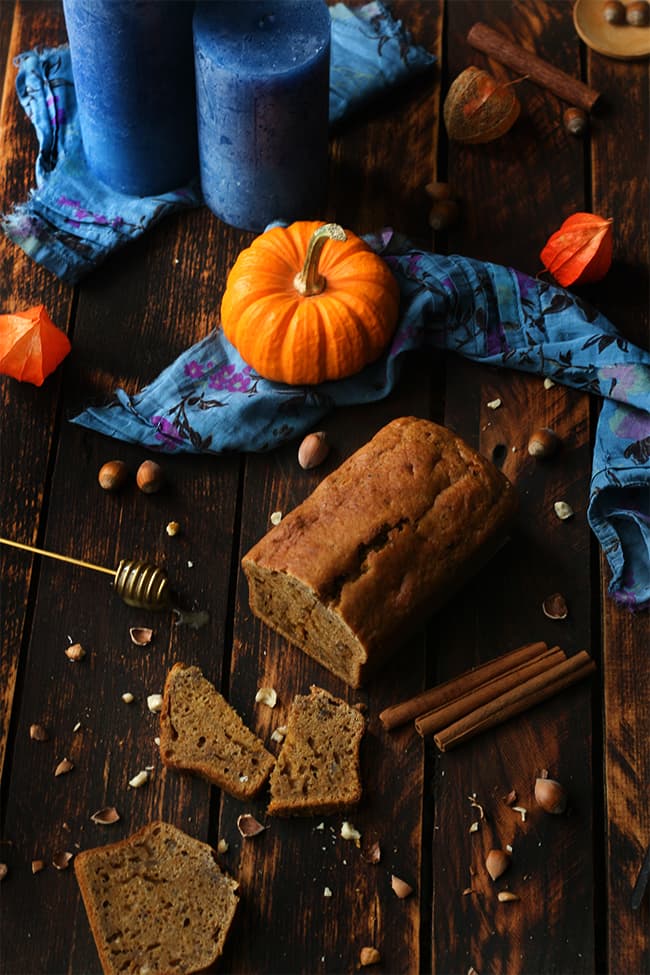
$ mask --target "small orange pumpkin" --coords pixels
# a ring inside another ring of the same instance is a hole
[[[399,306],[399,289],[395,279],[385,263],[360,238],[336,225],[309,221],[298,221],[285,228],[275,227],[256,238],[250,247],[241,252],[229,274],[221,306],[221,319],[224,332],[246,362],[265,378],[290,384],[315,384],[352,375],[377,358],[385,348],[396,328]]]

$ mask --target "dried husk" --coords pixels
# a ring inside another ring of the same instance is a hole
[[[544,266],[561,286],[568,287],[574,284],[584,284],[597,282],[604,278],[611,266],[613,250],[612,219],[585,212],[578,212],[567,218],[558,230],[548,240],[541,252],[540,257]]]
[[[512,83],[502,83],[483,70],[470,65],[452,83],[443,106],[443,116],[449,138],[455,141],[471,144],[485,143],[501,137],[510,129],[520,114],[520,105],[512,87]]]

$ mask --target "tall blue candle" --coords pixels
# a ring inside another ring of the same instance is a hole
[[[201,185],[207,205],[225,223],[257,232],[273,219],[294,219],[321,216],[327,185],[330,16],[324,0],[216,0],[197,4],[194,20],[194,40]]]
[[[88,164],[96,176],[112,188],[131,195],[153,195],[179,188],[198,173],[192,34],[193,3],[182,0],[64,0],[64,12],[69,42],[83,146]]]

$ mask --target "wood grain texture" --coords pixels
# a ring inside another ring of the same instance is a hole
[[[650,972],[650,898],[647,894],[638,912],[630,909],[631,893],[650,839],[650,809],[647,799],[650,774],[650,713],[647,706],[647,690],[650,685],[650,621],[647,613],[631,615],[629,611],[616,606],[603,585],[603,693],[605,784],[605,818],[607,833],[606,877],[608,896],[607,944],[608,966],[611,971]],[[587,62],[593,83],[601,85],[607,98],[602,115],[594,125],[592,145],[592,179],[593,211],[614,216],[614,266],[598,291],[599,305],[627,338],[646,349],[650,348],[650,244],[647,218],[639,223],[638,214],[650,209],[650,111],[648,62],[619,62],[591,54]],[[603,561],[603,580],[608,581],[610,574]]]
[[[2,415],[0,438],[0,535],[35,545],[41,536],[41,513],[48,491],[48,472],[57,424],[58,399],[65,373],[65,366],[38,388],[0,376],[0,408]],[[57,44],[64,38],[58,4],[40,3],[36,4],[3,4],[0,16],[0,52],[4,71],[0,120],[1,162],[0,172],[0,212],[5,212],[26,199],[34,180],[36,140],[16,96],[14,56],[38,43]],[[0,546],[0,606],[2,651],[0,655],[0,775],[3,768],[26,624],[26,615],[29,611],[33,559],[26,555],[18,558]],[[67,331],[73,293],[47,272],[39,268],[18,248],[0,235],[0,310],[10,313],[43,302],[57,326]]]
[[[435,971],[522,972],[589,972],[594,966],[594,914],[591,821],[592,812],[590,687],[570,690],[435,761],[435,819],[433,835]],[[591,543],[585,517],[590,460],[589,406],[585,397],[556,387],[545,393],[541,379],[449,359],[444,421],[496,462],[518,487],[522,506],[511,542],[438,621],[435,634],[446,652],[438,656],[438,681],[528,641],[542,639],[570,650],[591,649],[589,559]],[[515,88],[523,108],[519,121],[503,138],[485,145],[467,146],[451,143],[445,169],[460,194],[473,202],[463,207],[463,222],[449,237],[449,250],[514,266],[533,275],[539,268],[538,254],[550,228],[562,221],[564,212],[583,208],[583,152],[561,129],[561,102],[525,80]],[[448,5],[447,85],[470,63],[486,69],[502,81],[512,81],[514,74],[470,48],[465,39],[472,24],[483,20],[520,45],[579,77],[579,49],[562,26],[562,12],[544,2],[528,4],[458,2]],[[533,781],[543,767],[569,785],[574,803],[570,817],[549,817],[536,808],[532,796]],[[550,463],[538,464],[526,452],[529,435],[541,426],[552,426],[562,438],[562,450]],[[497,883],[490,881],[484,863],[489,848],[512,846],[512,867]],[[568,620],[559,624],[544,618],[541,601],[553,591],[563,592],[571,608]],[[560,496],[577,512],[572,524],[558,522],[552,506]],[[526,821],[502,800],[513,788],[526,811]],[[522,900],[500,904],[495,894],[508,887]],[[486,812],[483,821],[467,797],[475,795]],[[494,411],[486,405],[497,398],[502,404]],[[530,201],[525,208],[513,205],[521,197]]]

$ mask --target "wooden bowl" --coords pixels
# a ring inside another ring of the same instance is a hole
[[[624,60],[639,59],[650,55],[650,26],[642,27],[635,27],[627,24],[615,25],[608,23],[603,16],[603,0],[576,0],[573,11],[574,26],[579,36],[587,46],[599,53],[609,57]]]

